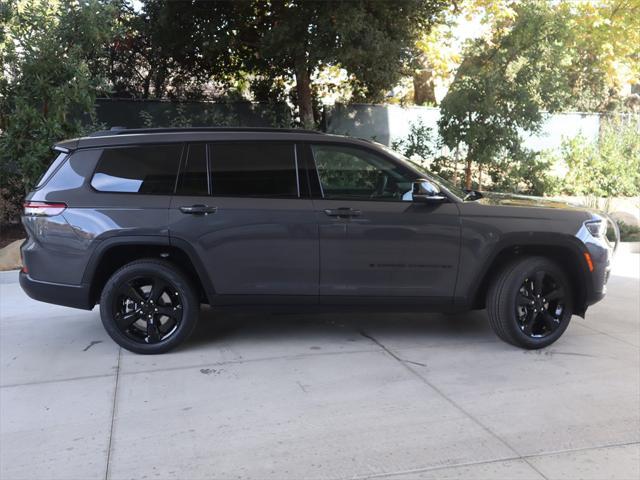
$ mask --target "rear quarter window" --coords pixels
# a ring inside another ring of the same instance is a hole
[[[103,151],[91,181],[92,188],[102,192],[138,193],[143,194],[172,194],[174,191],[182,147],[181,145],[149,145],[144,146],[108,148]]]
[[[40,178],[37,183],[35,187],[37,189],[42,187],[52,176],[64,162],[69,154],[65,153],[55,152],[57,154],[51,162],[49,168],[45,172]]]

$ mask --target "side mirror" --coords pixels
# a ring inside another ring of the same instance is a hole
[[[444,202],[448,198],[442,194],[438,186],[426,179],[419,179],[413,182],[412,196],[413,202],[434,203]]]

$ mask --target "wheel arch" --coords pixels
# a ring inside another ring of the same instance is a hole
[[[94,251],[85,270],[82,283],[89,286],[89,301],[93,306],[97,303],[106,282],[115,271],[131,261],[147,258],[160,258],[169,262],[189,276],[193,281],[198,289],[198,294],[202,303],[211,303],[214,291],[203,265],[185,242],[170,243],[168,238],[155,236],[123,236],[103,240]]]
[[[522,258],[526,256],[538,256],[547,258],[558,264],[568,276],[572,288],[574,303],[574,314],[584,316],[587,306],[587,299],[592,286],[590,280],[588,268],[583,255],[588,250],[579,244],[579,240],[554,237],[550,235],[543,241],[532,239],[513,239],[517,241],[506,242],[496,247],[477,275],[470,297],[473,308],[481,309],[486,307],[486,297],[490,286],[504,266],[518,258]]]

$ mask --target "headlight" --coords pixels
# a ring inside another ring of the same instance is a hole
[[[595,220],[591,221],[585,222],[585,226],[590,233],[594,237],[601,237],[605,236],[607,228],[607,223],[603,220]]]

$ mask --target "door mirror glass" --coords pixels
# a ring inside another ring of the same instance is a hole
[[[437,185],[426,179],[419,179],[413,182],[412,198],[414,202],[441,202],[446,200],[446,197],[442,194],[440,189]]]

